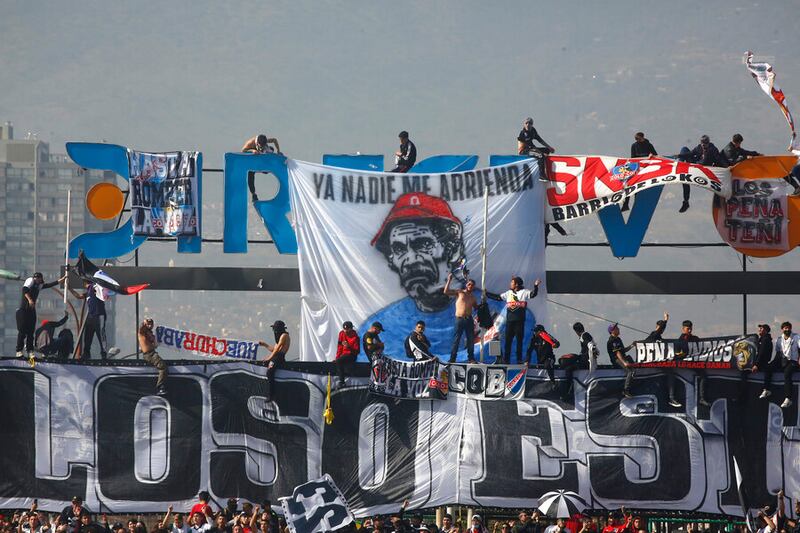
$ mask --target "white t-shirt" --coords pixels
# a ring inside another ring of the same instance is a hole
[[[190,533],[190,529],[185,522],[184,522],[182,527],[178,527],[173,523],[172,527],[171,528],[171,533]]]
[[[193,526],[190,528],[192,533],[204,533],[210,529],[211,529],[211,525],[207,522],[205,523],[204,523],[199,526]]]
[[[545,530],[545,533],[559,533],[559,529],[557,525],[550,525],[552,526],[548,526]],[[567,527],[563,527],[565,528],[561,529],[561,533],[572,533],[572,531]]]
[[[798,351],[800,343],[800,336],[796,333],[791,334],[788,339],[781,333],[775,341],[775,355],[777,356],[797,362],[799,353]]]

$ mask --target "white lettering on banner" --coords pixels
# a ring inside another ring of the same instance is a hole
[[[550,184],[547,193],[548,209],[545,216],[547,222],[558,222],[587,216],[611,204],[618,204],[640,191],[653,187],[672,183],[698,186],[725,198],[731,195],[730,171],[724,168],[708,167],[662,158],[627,159],[604,156],[548,156]]]
[[[520,399],[525,393],[525,377],[528,365],[506,365],[494,366],[479,364],[450,364],[448,368],[449,374],[448,381],[449,391],[459,394],[464,394],[472,398],[489,400],[500,399],[507,400]]]
[[[573,490],[602,508],[627,506],[733,514],[740,513],[737,491],[730,479],[730,457],[746,453],[750,463],[745,487],[754,502],[773,498],[768,486],[798,486],[800,474],[796,469],[771,470],[767,464],[791,464],[796,448],[790,438],[794,417],[772,417],[773,402],[731,402],[741,387],[737,371],[709,371],[707,379],[724,408],[697,411],[694,371],[677,369],[674,375],[690,406],[677,411],[669,406],[662,372],[637,373],[635,398],[618,400],[624,376],[619,370],[576,371],[573,398],[565,403],[552,393],[544,370],[532,370],[524,379],[526,395],[515,401],[485,401],[485,395],[516,379],[500,374],[504,367],[488,365],[453,365],[465,392],[440,401],[399,401],[368,394],[366,378],[354,378],[350,386],[332,392],[331,405],[337,418],[330,427],[323,422],[327,376],[279,370],[272,402],[265,402],[266,368],[242,363],[172,366],[168,381],[169,397],[159,399],[152,394],[155,371],[148,367],[81,366],[40,363],[33,370],[24,361],[0,360],[0,409],[8,431],[0,446],[0,507],[17,508],[37,497],[44,510],[60,510],[75,494],[85,497],[87,508],[109,508],[125,513],[157,511],[169,503],[188,508],[199,489],[208,489],[216,501],[235,496],[254,502],[288,496],[298,486],[328,472],[358,516],[393,511],[398,501],[409,497],[412,507],[435,506],[448,503],[526,507],[535,504],[535,495],[558,488]],[[63,416],[48,434],[52,444],[19,445],[47,438],[32,413],[45,411],[46,401],[53,418]],[[59,458],[67,468],[65,475],[43,475],[35,469],[43,452]],[[695,343],[714,352],[712,359],[724,361],[728,353],[717,338]],[[757,374],[745,383],[746,393],[756,398],[763,385]],[[40,383],[57,384],[64,394],[39,395]],[[731,425],[746,419],[748,430],[743,435]]]

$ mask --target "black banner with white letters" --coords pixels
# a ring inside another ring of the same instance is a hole
[[[698,405],[694,371],[675,369],[677,399],[686,407],[674,408],[667,403],[667,376],[658,369],[637,371],[632,398],[621,399],[624,375],[618,370],[577,371],[570,402],[560,400],[560,390],[553,391],[543,370],[528,370],[520,400],[477,401],[486,374],[463,377],[467,393],[453,393],[445,400],[402,400],[369,393],[366,377],[332,393],[333,425],[324,424],[326,375],[279,370],[272,402],[266,402],[267,382],[264,367],[241,362],[170,366],[165,397],[154,395],[155,373],[151,367],[69,365],[3,360],[0,371],[0,508],[25,508],[37,497],[41,510],[61,510],[75,494],[83,497],[88,508],[111,513],[156,512],[171,504],[187,510],[200,490],[208,490],[217,503],[235,496],[255,503],[291,496],[295,488],[329,473],[356,516],[395,511],[406,497],[414,508],[451,504],[531,508],[545,491],[563,489],[577,492],[594,508],[628,507],[742,514],[732,470],[735,455],[752,505],[771,503],[777,487],[800,487],[800,469],[794,468],[800,447],[796,387],[791,408],[779,409],[782,376],[773,377],[773,395],[767,400],[756,399],[763,385],[760,373],[741,384],[738,371],[708,370],[706,396],[714,401],[710,408]]]
[[[641,368],[669,367],[676,368],[698,368],[735,369],[744,370],[752,367],[757,356],[758,337],[754,334],[742,337],[730,336],[705,338],[694,341],[670,340],[651,342],[634,342],[631,354],[634,359],[633,366]]]

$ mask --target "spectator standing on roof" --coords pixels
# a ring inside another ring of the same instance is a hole
[[[689,342],[696,343],[701,340],[693,334],[693,324],[691,320],[684,320],[682,323],[682,332],[675,347],[675,354],[678,359],[685,357],[691,353]],[[699,398],[698,403],[709,408],[710,404],[706,397],[706,389],[707,373],[704,368],[695,369],[695,374],[698,378],[698,394]]]
[[[24,357],[23,348],[27,351],[27,357],[33,357],[34,353],[34,334],[36,327],[37,320],[36,305],[40,290],[50,288],[56,286],[66,278],[66,274],[54,282],[45,283],[42,272],[36,272],[33,276],[26,279],[21,290],[22,295],[20,305],[15,314],[18,333],[16,345],[16,357]]]
[[[281,153],[279,143],[277,138],[268,138],[265,134],[260,134],[247,140],[241,150],[242,152],[259,154],[270,153]],[[252,171],[248,173],[248,186],[253,203],[259,200],[255,190],[254,178],[256,173]],[[274,149],[270,145],[274,145]]]
[[[733,136],[731,141],[723,148],[722,155],[729,165],[734,165],[740,162],[753,157],[763,155],[755,151],[744,150],[741,146],[743,140],[743,136],[737,132]]]
[[[360,339],[351,321],[345,321],[342,326],[343,329],[338,333],[337,348],[335,361],[340,387],[344,387],[346,383],[345,376],[352,373],[353,366],[357,357],[360,352]]]
[[[536,129],[532,117],[527,117],[523,124],[523,128],[520,132],[517,138],[518,144],[518,155],[531,155],[530,151],[538,152],[551,153],[556,152],[554,148],[541,138]],[[540,148],[534,145],[534,141],[538,141],[545,148]]]
[[[625,370],[626,374],[623,390],[623,395],[626,399],[632,397],[631,389],[634,377],[634,370],[632,366],[633,362],[630,357],[625,354],[627,350],[619,335],[619,331],[618,322],[608,326],[609,338],[607,342],[607,349],[609,357],[612,363]]]
[[[667,367],[663,369],[666,374],[668,386],[668,393],[669,397],[668,404],[676,408],[681,408],[683,405],[677,398],[675,387],[675,369]],[[669,321],[669,314],[664,311],[663,319],[656,322],[656,329],[650,332],[643,342],[659,342],[663,341],[663,334]]]
[[[646,138],[644,132],[637,132],[634,137],[634,142],[631,146],[631,158],[646,158],[658,155],[656,150],[650,141]],[[629,209],[630,196],[627,196],[624,201],[621,210],[623,212]]]
[[[505,302],[506,310],[505,336],[503,354],[504,363],[511,364],[511,351],[512,343],[516,338],[516,364],[522,364],[522,347],[525,330],[526,313],[528,301],[533,299],[538,295],[540,279],[535,279],[533,291],[524,288],[524,283],[522,278],[518,276],[512,276],[508,290],[498,295],[486,291],[487,298]],[[526,363],[530,362],[530,357]]]
[[[389,172],[398,173],[406,173],[414,166],[417,156],[417,150],[415,144],[409,139],[409,135],[407,131],[401,131],[399,135],[400,144],[400,148],[395,154],[395,167]]]
[[[781,325],[782,335],[775,340],[774,357],[784,374],[784,400],[780,407],[787,408],[792,405],[791,397],[792,389],[792,376],[794,372],[798,370],[798,356],[800,352],[800,336],[792,331],[792,324],[787,321]],[[765,390],[769,393],[766,381],[765,379]]]
[[[456,297],[455,312],[455,324],[453,342],[451,348],[450,363],[454,363],[456,358],[462,334],[465,338],[465,346],[468,357],[468,363],[475,363],[474,352],[475,333],[474,328],[474,322],[472,313],[478,306],[476,298],[473,293],[475,285],[474,280],[468,278],[464,289],[449,289],[453,276],[452,272],[448,274],[447,280],[443,289],[443,293],[447,295]]]
[[[97,289],[103,290],[95,284],[87,280],[84,280],[84,286],[85,292],[81,294],[71,289],[69,289],[73,296],[79,299],[85,299],[87,312],[83,327],[83,335],[81,345],[81,360],[91,360],[91,347],[94,337],[97,336],[102,361],[107,358],[107,353],[105,345],[105,325],[107,318],[105,307],[105,302],[97,295]]]

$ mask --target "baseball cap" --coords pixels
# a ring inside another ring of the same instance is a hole
[[[278,330],[282,331],[286,329],[286,326],[284,322],[280,320],[276,320],[270,327],[274,330]]]
[[[534,328],[534,332],[541,332],[546,330],[542,324],[537,324]]]
[[[608,332],[610,335],[614,329],[618,328],[618,323],[613,323],[608,326]]]
[[[77,496],[73,496],[71,500],[72,503],[81,503],[83,502],[82,497],[75,495]]]
[[[770,326],[767,324],[759,324],[758,327],[760,328],[764,328],[765,331],[769,333],[771,330]]]
[[[377,322],[373,322],[371,326],[378,329],[382,332],[385,331],[385,330],[381,322],[375,321]]]
[[[408,138],[409,136],[408,132],[404,130],[399,133],[398,137],[403,138]]]
[[[122,529],[126,528],[125,527],[121,522],[115,522],[112,527],[113,530]]]
[[[461,225],[461,221],[454,215],[447,201],[421,192],[411,192],[400,196],[397,200],[376,234],[371,241],[371,246],[376,246],[377,242],[379,251],[383,245],[384,235],[392,223],[406,219],[417,221],[421,219],[443,219]]]
[[[343,329],[352,329],[354,326],[352,322],[350,321],[345,321],[342,326]]]
[[[419,528],[417,528],[417,531],[423,531],[428,532],[430,531],[427,526],[427,525],[423,523],[424,524],[420,524]]]
[[[478,514],[474,514],[472,518],[473,520],[478,519],[476,520],[482,521],[482,517]]]

